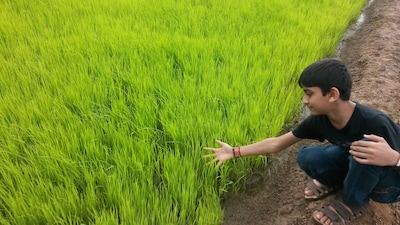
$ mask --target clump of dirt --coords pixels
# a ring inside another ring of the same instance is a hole
[[[396,122],[400,124],[400,101],[400,48],[400,0],[380,0],[371,2],[364,12],[364,21],[356,31],[352,32],[351,36],[344,38],[337,54],[348,66],[353,77],[353,87],[352,100],[380,109],[393,118]],[[327,203],[340,198],[340,194],[329,196],[322,200],[310,202],[304,199],[303,195],[304,187],[309,178],[299,168],[296,162],[297,149],[303,145],[312,145],[321,143],[305,140],[274,156],[273,164],[268,171],[268,175],[260,179],[258,183],[245,186],[242,192],[236,195],[228,197],[223,204],[225,215],[223,225],[229,225],[238,224],[243,225],[248,224],[255,225],[259,224],[276,225],[306,225],[315,224],[311,218],[312,212]],[[368,213],[350,224],[357,225],[364,225],[368,224],[379,225],[395,225],[400,224],[400,203],[386,204],[371,202]]]

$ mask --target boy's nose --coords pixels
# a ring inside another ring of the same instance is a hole
[[[302,99],[303,104],[307,105],[308,103],[308,97],[304,95]]]

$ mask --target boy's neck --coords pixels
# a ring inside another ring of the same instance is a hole
[[[350,119],[354,111],[356,104],[355,102],[351,101],[340,101],[333,111],[327,115],[331,123],[335,128],[339,130],[345,127],[348,122]]]

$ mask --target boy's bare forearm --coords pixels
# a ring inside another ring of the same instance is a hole
[[[258,142],[240,147],[240,154],[241,156],[262,155],[271,153],[275,153],[279,152],[297,142],[301,140],[293,135],[291,132],[285,134],[278,137],[274,137],[268,138]]]
[[[280,151],[281,150],[276,144],[274,140],[276,139],[274,138],[267,138],[269,139],[265,139],[259,142],[254,143],[249,145],[243,146],[241,146],[241,154],[242,156],[261,155],[271,153],[275,153]]]

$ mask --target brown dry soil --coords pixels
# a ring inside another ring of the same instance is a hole
[[[377,108],[387,113],[398,123],[400,122],[400,106],[399,102],[400,78],[400,0],[376,0],[364,9],[364,22],[355,29],[348,33],[353,35],[345,35],[338,49],[337,54],[348,66],[352,74],[354,83],[353,88],[352,100]],[[262,224],[267,225],[303,225],[316,224],[311,217],[312,212],[334,199],[340,198],[340,193],[329,196],[322,200],[310,202],[303,199],[304,187],[309,178],[300,170],[296,162],[297,149],[302,145],[321,144],[313,141],[305,140],[275,155],[270,168],[263,174],[253,174],[249,176],[242,190],[237,194],[226,198],[223,203],[225,214],[223,224],[228,225]],[[367,214],[350,223],[354,225],[400,225],[400,203],[386,204],[371,202]]]

